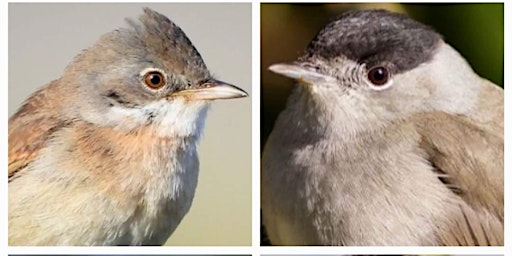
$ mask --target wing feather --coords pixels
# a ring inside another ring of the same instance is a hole
[[[455,193],[461,200],[460,211],[450,216],[448,228],[441,229],[440,239],[444,245],[503,245],[503,231],[504,205],[503,182],[504,172],[503,153],[504,147],[502,129],[501,134],[495,130],[486,129],[490,124],[481,125],[463,116],[456,116],[440,112],[434,112],[415,116],[413,122],[422,138],[420,146],[428,155],[431,163],[441,173],[440,178],[448,187],[457,188]]]
[[[55,131],[66,125],[66,123],[60,119],[57,111],[59,96],[56,92],[58,85],[58,81],[54,81],[36,92],[26,100],[20,109],[9,119],[8,160],[8,176],[10,181],[20,174],[19,172],[31,162],[45,145]]]

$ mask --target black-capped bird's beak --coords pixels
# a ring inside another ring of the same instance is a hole
[[[271,65],[268,69],[273,72],[290,78],[294,79],[303,84],[318,84],[328,82],[336,79],[327,75],[322,74],[316,71],[300,65],[300,63],[279,63]]]
[[[212,79],[200,84],[199,84],[187,89],[172,93],[171,97],[176,96],[184,96],[194,100],[205,100],[226,99],[239,98],[248,96],[248,93],[241,89],[233,85],[217,80]]]

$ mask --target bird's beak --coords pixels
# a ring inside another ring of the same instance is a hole
[[[172,93],[170,96],[172,97],[177,96],[184,96],[194,100],[205,100],[226,99],[246,97],[248,96],[248,93],[241,89],[233,85],[220,81],[212,79],[191,88]]]
[[[333,80],[335,78],[316,72],[318,71],[307,69],[309,68],[304,67],[299,64],[280,63],[278,64],[274,64],[269,67],[269,70],[275,73],[297,80],[304,84],[316,84],[328,82]]]

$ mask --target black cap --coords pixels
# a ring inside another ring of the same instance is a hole
[[[432,29],[402,14],[390,12],[385,10],[356,10],[346,12],[333,21],[326,25],[310,43],[302,60],[318,57],[329,59],[343,55],[359,63],[365,63],[369,67],[377,65],[386,64],[397,74],[414,68],[432,58],[442,37]]]

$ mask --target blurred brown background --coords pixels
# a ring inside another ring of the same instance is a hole
[[[355,9],[381,8],[408,14],[412,18],[430,26],[443,35],[445,40],[460,52],[469,62],[475,71],[480,75],[503,87],[504,11],[503,4],[418,4],[374,3],[368,4],[359,3],[355,4],[261,4],[261,92],[262,98],[261,141],[261,151],[273,125],[275,120],[285,105],[286,100],[294,82],[290,79],[269,72],[267,68],[273,63],[293,61],[302,54],[307,45],[321,28],[331,20],[345,11]]]

